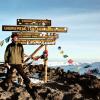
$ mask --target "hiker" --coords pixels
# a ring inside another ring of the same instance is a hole
[[[11,35],[12,41],[13,42],[9,44],[6,48],[4,58],[6,67],[7,65],[9,69],[6,75],[6,77],[0,85],[1,85],[3,89],[7,89],[8,88],[10,83],[11,83],[12,79],[12,75],[15,68],[17,71],[22,77],[24,81],[25,85],[29,86],[28,85],[30,84],[30,80],[26,75],[23,70],[22,65],[23,67],[24,55],[24,50],[22,44],[16,42],[18,39],[18,35],[19,34],[15,33]]]

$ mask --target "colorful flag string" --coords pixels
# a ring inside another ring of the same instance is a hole
[[[0,46],[3,46],[4,42],[4,40],[0,42]]]
[[[6,38],[5,41],[7,44],[9,42],[10,38],[10,36]]]
[[[62,56],[63,58],[67,58],[69,56],[65,54],[64,49],[63,51],[60,45],[58,48],[59,52]]]
[[[63,51],[61,46],[59,46],[58,49],[60,53],[63,57],[64,58],[68,58],[67,61],[68,64],[72,65],[74,61],[74,60],[67,57],[69,57],[66,53],[65,55],[64,49]]]
[[[1,41],[0,42],[0,46],[3,46],[5,40],[6,43],[8,43],[10,39],[10,36],[5,39]]]

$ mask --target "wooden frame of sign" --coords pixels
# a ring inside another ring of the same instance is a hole
[[[47,45],[55,45],[56,39],[58,38],[58,34],[54,33],[47,33],[45,34],[33,32],[14,32],[11,34],[17,33],[19,38],[17,42],[23,44],[24,45],[28,44],[29,45],[42,45],[36,49],[24,62],[28,61],[30,58],[34,57],[34,56],[45,44],[45,50],[47,50]],[[45,71],[44,82],[47,82],[47,64],[48,60],[44,59],[44,65]]]

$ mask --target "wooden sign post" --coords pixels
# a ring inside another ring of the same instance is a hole
[[[45,77],[44,81],[46,84],[47,80],[47,74],[48,62],[48,55],[46,59],[44,59],[44,61],[45,73]],[[49,51],[47,49],[47,45],[45,45],[45,51]]]
[[[45,46],[45,51],[47,51],[47,45],[55,45],[56,41],[56,38],[57,40],[59,36],[54,32],[60,33],[67,32],[68,28],[66,27],[51,27],[51,20],[45,19],[17,19],[17,25],[2,25],[2,31],[15,31],[11,33],[13,34],[16,33],[17,33],[19,38],[17,41],[17,42],[22,44],[25,45],[41,45],[24,61],[25,64],[30,58],[34,57],[35,54],[44,46]],[[48,60],[48,56],[45,58],[44,56],[44,67],[45,71],[44,82],[47,82],[47,72]],[[42,34],[42,32],[45,32],[45,34]]]

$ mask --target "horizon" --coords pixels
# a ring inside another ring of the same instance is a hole
[[[0,14],[1,12],[0,19],[0,27],[2,27],[2,25],[16,25],[16,19],[21,19],[19,18],[26,19],[48,19],[52,20],[52,26],[63,27],[68,27],[68,32],[66,33],[57,33],[59,34],[59,38],[57,40],[56,45],[50,46],[48,46],[49,54],[49,60],[56,60],[67,61],[68,59],[72,59],[76,62],[99,62],[100,60],[100,55],[99,57],[100,51],[100,33],[100,1],[98,0],[78,0],[74,1],[70,0],[59,0],[61,1],[55,0],[44,0],[44,3],[43,1],[35,0],[2,0],[0,4]],[[3,46],[0,46],[0,61],[3,61],[4,59],[4,55],[5,49],[9,42],[8,43],[4,42]],[[32,46],[26,45],[28,46],[24,46],[25,54],[26,54],[30,55],[35,49],[35,48],[39,46]],[[9,36],[11,35],[11,32],[5,32],[1,30],[0,31],[0,41],[4,40]],[[65,59],[62,56],[59,52],[58,48],[60,45],[61,47],[64,52],[64,54],[68,55],[69,57]],[[40,50],[38,55],[39,55],[43,52],[43,48],[41,52]]]

